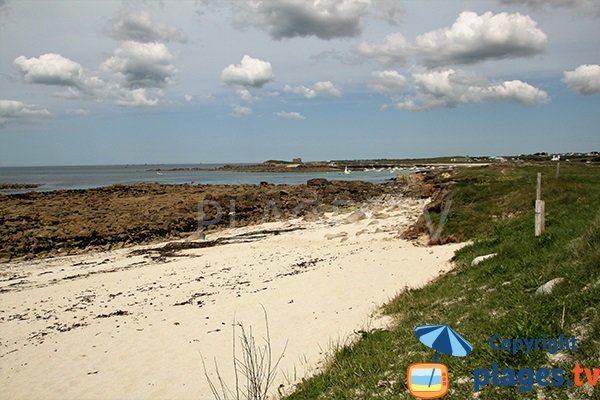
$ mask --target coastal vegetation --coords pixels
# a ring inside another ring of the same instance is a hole
[[[402,290],[384,306],[383,312],[396,322],[387,329],[362,331],[356,343],[339,347],[325,369],[299,385],[287,399],[410,399],[406,384],[406,369],[410,363],[431,361],[432,351],[421,344],[414,336],[415,325],[448,324],[468,339],[476,349],[466,358],[442,357],[441,361],[449,366],[450,373],[450,390],[447,399],[474,398],[474,369],[491,367],[494,362],[501,368],[522,368],[559,367],[564,369],[566,377],[572,378],[572,370],[576,363],[588,368],[598,367],[600,320],[600,175],[599,166],[582,163],[563,165],[557,179],[554,165],[506,166],[461,169],[437,184],[445,189],[436,194],[428,209],[434,224],[439,224],[445,202],[453,200],[440,238],[440,242],[472,240],[474,242],[455,253],[455,268],[422,288]],[[577,337],[577,351],[552,355],[539,351],[527,354],[493,351],[487,342],[494,333],[510,338],[531,338],[573,336]],[[478,398],[508,399],[553,398],[593,398],[594,389],[589,386],[545,386],[533,385],[530,392],[521,392],[518,387],[483,387]],[[534,236],[534,202],[537,171],[543,173],[542,197],[546,202],[546,231],[539,237]],[[549,295],[535,293],[540,286],[556,278],[564,278]],[[498,255],[472,267],[474,257],[491,253]],[[415,231],[426,233],[422,220]]]
[[[303,185],[173,185],[151,184],[120,185],[88,190],[71,190],[0,195],[0,260],[8,260],[69,254],[193,236],[198,226],[198,203],[206,201],[219,205],[224,216],[209,229],[228,228],[233,217],[237,226],[252,225],[267,220],[301,215],[309,222],[336,204],[368,204],[371,200],[405,196],[431,199],[424,213],[404,235],[416,245],[471,241],[454,255],[455,268],[419,289],[403,288],[404,283],[398,283],[398,294],[386,303],[382,311],[395,322],[386,328],[359,330],[351,343],[339,343],[323,369],[298,385],[288,399],[331,399],[408,398],[405,372],[409,363],[430,361],[433,354],[414,337],[414,326],[426,324],[449,324],[474,345],[475,351],[466,358],[441,357],[450,370],[450,399],[473,398],[476,369],[491,369],[494,362],[501,368],[563,368],[572,379],[571,371],[577,363],[586,368],[598,368],[600,319],[597,306],[600,302],[600,166],[590,160],[562,162],[560,170],[545,155],[540,162],[497,161],[467,168],[433,166],[429,171],[403,175],[383,185],[360,182],[337,182],[314,178]],[[551,355],[540,351],[512,354],[491,349],[487,341],[493,334],[509,338],[576,337],[578,350]],[[593,387],[531,386],[529,392],[520,392],[518,387],[504,388],[483,385],[480,398],[516,399],[543,398],[594,398]],[[247,240],[247,235],[214,240],[175,242],[130,253],[156,261],[179,257],[179,252]],[[546,230],[540,237],[534,237],[533,220],[537,173],[542,173],[542,197],[546,203]],[[200,290],[172,306],[202,305]],[[112,313],[100,312],[98,318],[125,315],[120,307]],[[547,282],[558,282],[550,293],[538,294]],[[497,255],[473,266],[474,258],[492,253]],[[213,220],[216,211],[213,206],[202,217]],[[256,232],[252,235],[277,235],[282,230]],[[408,212],[415,220],[421,205]],[[440,235],[433,240],[430,233],[440,228]],[[286,329],[278,329],[278,335],[286,335]],[[78,273],[65,278],[88,276]],[[360,213],[349,206],[346,212]],[[229,205],[236,203],[233,214]],[[18,274],[7,279],[21,279]]]

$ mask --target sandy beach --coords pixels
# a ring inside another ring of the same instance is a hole
[[[403,288],[421,286],[453,266],[448,262],[461,244],[427,247],[400,239],[400,234],[417,219],[427,201],[384,194],[363,204],[361,211],[329,212],[314,218],[301,218],[228,229],[209,234],[205,239],[212,244],[204,248],[192,240],[163,243],[55,258],[15,261],[3,265],[0,284],[0,398],[73,399],[142,398],[212,399],[202,365],[204,358],[210,377],[215,378],[214,359],[228,385],[233,383],[232,356],[233,319],[250,328],[260,344],[265,333],[264,308],[267,312],[273,355],[284,354],[271,392],[289,391],[297,381],[320,368],[333,348],[354,339],[357,331],[381,327],[390,322],[378,317],[378,307]]]

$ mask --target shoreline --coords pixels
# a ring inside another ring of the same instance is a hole
[[[335,167],[321,163],[291,163],[287,164],[240,164],[242,165],[229,164],[217,167],[178,167],[165,169],[161,168],[153,169],[147,171],[165,172],[196,171],[225,171],[248,172],[262,172],[277,173],[294,172],[301,173],[324,172],[343,172],[343,168]]]
[[[40,184],[26,183],[0,183],[0,191],[16,190],[25,189],[32,189],[37,188],[41,186]]]
[[[426,170],[438,168],[455,168],[486,167],[493,164],[490,162],[435,162],[431,163],[425,162],[416,163],[394,162],[333,162],[329,163],[319,162],[295,163],[273,163],[249,164],[231,164],[215,167],[184,167],[147,169],[147,171],[164,173],[188,171],[225,171],[267,173],[303,173],[326,172],[338,172],[343,173],[346,169],[350,172],[383,171],[381,170],[398,171],[407,171]]]
[[[209,232],[207,240],[228,242],[218,246],[193,248],[194,240],[171,242],[72,256],[9,262],[1,284],[2,363],[0,367],[1,391],[8,397],[49,398],[73,398],[124,397],[163,398],[167,397],[211,399],[202,369],[202,356],[209,367],[209,375],[214,379],[213,359],[217,359],[223,378],[232,383],[231,359],[232,318],[251,328],[257,341],[262,341],[264,325],[261,303],[267,310],[274,354],[278,355],[286,347],[277,381],[272,390],[292,391],[295,383],[314,372],[327,358],[329,351],[355,337],[354,332],[379,327],[382,321],[371,323],[377,308],[405,287],[420,287],[450,268],[449,260],[461,244],[423,248],[398,237],[415,222],[427,201],[383,194],[357,204],[362,214],[355,208],[321,213],[312,218],[298,218]],[[158,251],[170,243],[184,244],[166,256]]]
[[[407,188],[404,184],[395,181],[382,184],[377,184],[358,181],[329,181],[322,179],[311,179],[304,185],[280,185],[272,184],[250,185],[177,185],[151,184],[119,185],[94,189],[39,192],[0,196],[0,213],[3,219],[0,229],[0,263],[17,258],[39,258],[73,254],[92,250],[106,250],[169,239],[175,239],[189,236],[198,229],[198,206],[206,203],[205,221],[214,218],[217,212],[215,204],[219,204],[221,219],[207,229],[221,229],[232,221],[241,226],[264,222],[274,218],[318,214],[347,203],[359,203],[382,194],[405,193]],[[417,194],[424,198],[428,193]]]

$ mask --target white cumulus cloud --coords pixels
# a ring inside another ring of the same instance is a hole
[[[26,82],[50,85],[69,86],[77,86],[80,82],[83,72],[82,66],[78,63],[74,61],[55,53],[48,53],[35,57],[28,58],[24,56],[20,56],[15,59],[13,63],[16,66]]]
[[[547,36],[529,16],[517,13],[513,14],[503,12],[496,14],[489,12],[479,15],[473,12],[462,12],[451,27],[437,30],[420,35],[416,39],[416,45],[420,57],[429,65],[460,64],[470,64],[489,59],[497,59],[530,56],[544,52],[547,42]]]
[[[293,87],[289,85],[285,85],[283,90],[288,93],[292,93],[304,96],[306,98],[313,98],[319,96],[341,97],[342,93],[341,90],[336,87],[331,81],[320,81],[315,83],[311,87],[301,86],[297,86]]]
[[[302,120],[307,119],[303,115],[297,112],[289,112],[282,111],[274,113],[274,114],[279,117],[287,119],[300,120]]]
[[[186,43],[187,39],[186,34],[179,30],[157,22],[152,20],[149,13],[143,11],[138,12],[132,12],[124,13],[112,21],[108,32],[109,36],[120,40],[142,42],[146,43],[151,42],[165,42],[174,41],[182,43]]]
[[[235,15],[234,24],[239,27],[255,26],[266,30],[273,39],[314,36],[323,39],[330,39],[342,37],[354,37],[362,32],[361,18],[370,12],[372,2],[368,0],[260,0],[259,1],[233,2],[233,8]]]
[[[353,51],[359,58],[363,60],[374,59],[386,65],[404,64],[412,53],[413,50],[410,44],[400,32],[387,35],[381,43],[375,43],[363,42],[354,48]]]
[[[401,33],[394,33],[387,35],[381,43],[372,43],[364,42],[353,48],[353,53],[362,61],[374,59],[385,65],[400,65],[405,63],[410,59],[415,59],[428,66],[440,66],[454,64],[472,64],[490,59],[500,59],[532,56],[545,52],[547,41],[547,36],[529,16],[516,13],[503,13],[494,14],[490,11],[480,15],[474,12],[466,11],[460,14],[452,26],[428,32],[417,36],[414,45],[408,42]]]
[[[66,112],[69,115],[80,116],[87,115],[89,114],[89,110],[80,108],[76,108],[74,109],[67,109]]]
[[[156,96],[150,97],[149,90],[153,91],[155,95],[162,95],[160,88],[171,82],[176,71],[173,63],[173,57],[163,43],[142,43],[129,41],[122,44],[105,62],[100,65],[99,71],[92,71],[86,70],[78,63],[59,54],[49,53],[30,58],[19,56],[14,60],[14,64],[22,75],[26,83],[60,86],[60,90],[54,93],[55,96],[70,99],[90,99],[101,102],[107,100],[119,105],[139,107],[145,107],[157,105],[159,100]]]
[[[158,105],[160,99],[156,98],[148,98],[145,88],[139,88],[128,91],[123,91],[119,92],[115,100],[115,103],[122,106],[141,107],[152,107]]]
[[[252,108],[245,106],[238,105],[234,105],[233,108],[231,115],[235,117],[242,117],[247,116],[252,114]]]
[[[259,100],[259,98],[253,95],[252,94],[248,89],[244,88],[236,89],[236,93],[240,99],[241,100],[250,103]]]
[[[401,1],[397,0],[373,0],[374,15],[384,20],[393,25],[399,24],[401,18],[404,13],[404,9]]]
[[[413,73],[415,94],[404,98],[395,105],[398,109],[414,111],[422,111],[442,107],[454,107],[461,104],[495,102],[515,102],[527,105],[539,104],[548,101],[547,93],[525,82],[518,80],[514,80],[498,82],[490,82],[478,76],[466,73],[460,70],[446,69]]]
[[[396,95],[406,90],[408,83],[406,78],[396,70],[385,70],[383,71],[376,71],[372,73],[369,83],[369,87],[377,92],[388,95]]]
[[[224,68],[221,75],[221,78],[223,82],[229,85],[236,85],[246,87],[253,87],[258,88],[263,86],[267,83],[274,80],[274,76],[271,64],[267,62],[244,54],[240,64],[232,64]]]
[[[581,65],[572,71],[564,71],[564,81],[570,89],[576,93],[583,95],[589,95],[600,94],[600,65],[591,64],[593,65]]]
[[[42,118],[48,118],[53,115],[46,109],[37,105],[24,103],[16,100],[0,100],[0,126],[10,122],[26,122]]]
[[[571,8],[596,17],[600,16],[600,3],[596,0],[499,0],[499,2],[503,4],[520,5],[525,5],[533,9],[542,9],[551,7],[556,8],[562,7],[563,8]]]
[[[174,64],[174,58],[167,47],[161,43],[141,43],[132,41],[128,41],[121,44],[105,62],[101,66],[101,70],[113,75],[118,79],[123,86],[134,89],[148,87],[163,87],[171,82],[176,72]]]

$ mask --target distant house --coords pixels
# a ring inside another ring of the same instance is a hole
[[[472,161],[472,159],[468,156],[464,157],[453,158],[449,161],[453,162],[462,163],[467,163]]]
[[[302,159],[300,158],[293,158],[292,161],[294,163],[302,163]]]
[[[553,155],[551,161],[560,161],[560,155],[556,154],[557,155]]]

